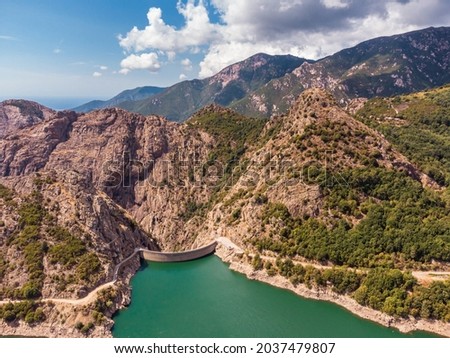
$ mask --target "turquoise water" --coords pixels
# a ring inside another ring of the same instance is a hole
[[[406,335],[399,332],[359,318],[335,304],[301,298],[289,291],[279,289],[263,283],[250,280],[240,274],[233,272],[215,256],[210,256],[203,259],[184,263],[160,263],[146,262],[132,280],[132,305],[115,315],[114,337],[144,337],[209,338],[233,337],[251,338],[288,337],[286,338],[321,337],[433,337],[424,331]]]

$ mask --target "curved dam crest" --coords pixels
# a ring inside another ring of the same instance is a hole
[[[145,260],[156,262],[167,263],[184,262],[199,259],[203,257],[207,256],[211,254],[215,251],[217,245],[217,241],[215,240],[209,244],[202,247],[196,249],[179,252],[164,252],[156,251],[140,248],[136,248],[132,254],[117,265],[114,271],[113,279],[111,283],[113,283],[117,281],[120,271],[124,265],[138,254]]]
[[[157,262],[182,262],[194,260],[207,256],[211,254],[215,251],[217,245],[217,241],[214,241],[209,244],[199,248],[191,250],[180,252],[164,252],[154,251],[143,249],[138,249],[143,259],[150,261]]]

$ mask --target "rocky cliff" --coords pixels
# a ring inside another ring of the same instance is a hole
[[[15,133],[17,130],[32,126],[50,117],[56,113],[52,110],[35,102],[20,100],[9,100],[0,103],[0,138],[2,138],[9,134]]]
[[[0,141],[1,156],[0,169],[5,181],[17,185],[37,173],[54,173],[57,183],[63,182],[61,177],[83,178],[84,188],[79,192],[96,191],[123,209],[164,248],[173,249],[191,246],[199,230],[210,240],[216,229],[221,231],[240,223],[254,229],[259,209],[258,198],[285,205],[293,216],[309,215],[315,217],[326,214],[323,208],[323,195],[318,184],[308,178],[313,167],[324,168],[335,173],[352,168],[362,168],[370,163],[390,169],[403,171],[426,186],[439,187],[400,154],[378,133],[356,120],[339,107],[333,98],[324,92],[313,90],[303,94],[286,115],[274,118],[267,123],[242,117],[231,111],[215,106],[205,108],[184,124],[177,124],[155,116],[146,117],[116,109],[106,109],[79,116],[71,112],[60,112],[47,119],[22,129]],[[246,236],[248,230],[238,228],[239,236]]]

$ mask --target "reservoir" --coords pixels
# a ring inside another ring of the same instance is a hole
[[[243,275],[232,271],[216,256],[212,255],[199,260],[180,263],[163,263],[145,262],[141,268],[132,279],[132,302],[129,307],[120,311],[114,318],[113,336],[123,338],[271,338],[284,337],[288,338],[365,337],[393,338],[406,337],[433,337],[434,335],[423,332],[415,332],[411,334],[403,334],[396,330],[359,318],[336,304],[302,298],[289,291],[283,290],[260,282],[249,280]]]

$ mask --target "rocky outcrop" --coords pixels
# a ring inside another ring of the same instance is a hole
[[[67,139],[73,123],[77,118],[74,112],[60,112],[50,115],[46,120],[45,118],[34,125],[27,125],[23,128],[19,130],[15,129],[14,134],[7,135],[0,139],[0,176],[15,176],[28,174],[36,172],[45,166],[56,146]]]
[[[22,100],[8,100],[0,103],[0,139],[21,129],[33,126],[34,125],[49,118],[55,114],[53,110],[34,102]]]
[[[380,134],[357,121],[338,106],[335,100],[323,90],[313,89],[303,93],[285,116],[272,118],[260,135],[267,138],[261,147],[246,151],[244,158],[247,165],[245,175],[238,175],[222,194],[226,198],[211,208],[210,197],[218,189],[208,183],[206,170],[219,144],[217,140],[197,118],[221,117],[232,118],[235,112],[213,105],[205,108],[185,124],[180,125],[156,116],[145,117],[118,109],[107,109],[80,115],[69,112],[61,112],[33,127],[20,130],[15,137],[8,136],[0,141],[3,155],[0,159],[1,176],[12,178],[40,171],[56,173],[57,181],[65,184],[74,182],[81,186],[73,189],[74,196],[91,195],[89,205],[94,205],[100,216],[105,199],[121,208],[157,241],[161,247],[171,251],[191,248],[197,232],[204,231],[204,236],[210,239],[216,229],[228,230],[229,216],[244,201],[232,199],[239,196],[248,203],[241,207],[242,220],[237,220],[245,226],[232,229],[244,237],[257,235],[258,212],[261,206],[255,198],[261,196],[272,202],[282,202],[294,216],[318,216],[321,210],[321,196],[317,186],[298,179],[303,167],[318,158],[322,165],[331,165],[334,169],[363,165],[348,152],[376,153],[378,164],[390,168],[403,169],[415,178],[434,186],[433,181],[425,176],[403,156],[396,152]],[[309,140],[309,147],[320,147],[323,152],[319,157],[307,149],[302,139],[306,128],[334,128],[346,136],[347,147],[319,139]],[[195,211],[209,204],[211,211],[202,213],[210,219],[202,222]],[[88,223],[95,215],[84,206],[77,211],[88,214],[84,217]],[[18,178],[15,183],[24,183],[24,178]],[[104,236],[115,236],[112,231]],[[80,206],[83,200],[75,200]],[[326,157],[332,152],[333,159]],[[63,204],[69,200],[61,198]],[[192,215],[187,212],[194,208]],[[364,141],[359,140],[364,135]]]

